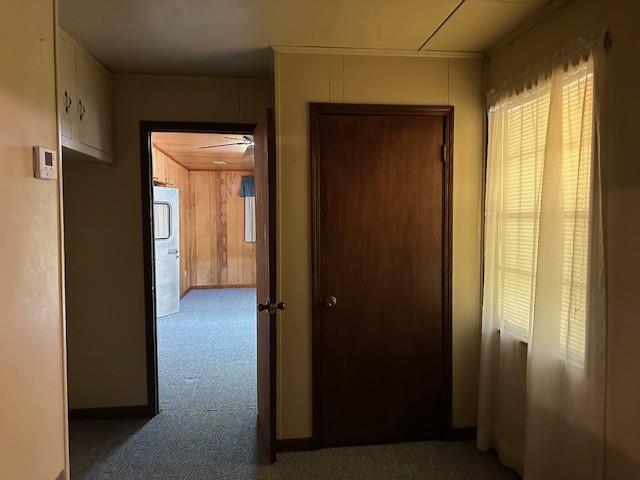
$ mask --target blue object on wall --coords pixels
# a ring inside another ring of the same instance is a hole
[[[240,191],[240,197],[255,197],[255,189],[254,178],[253,174],[248,176],[242,176],[241,180]]]

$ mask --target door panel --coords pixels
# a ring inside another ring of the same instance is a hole
[[[78,103],[74,104],[79,108],[77,113],[79,118],[78,126],[79,130],[79,141],[85,145],[92,147],[107,153],[112,153],[112,139],[113,135],[112,114],[112,87],[110,75],[96,62],[79,51],[76,51],[77,86],[78,96]]]
[[[77,112],[77,101],[75,80],[76,76],[75,49],[73,45],[65,38],[59,35],[59,50],[58,48],[59,58],[58,62],[59,80],[60,84],[58,94],[60,97],[60,111],[61,135],[69,139],[73,139],[73,129]]]
[[[178,312],[180,304],[180,267],[179,254],[180,237],[179,222],[179,194],[178,189],[165,187],[153,187],[153,214],[155,257],[155,282],[156,316],[158,318]]]
[[[275,154],[273,112],[269,110],[267,118],[256,127],[254,134],[256,205],[256,268],[257,300],[259,304],[268,305],[275,303],[275,229],[271,227],[275,226]],[[276,326],[275,309],[265,309],[257,312],[257,365],[258,455],[262,462],[275,462],[275,442],[276,438],[275,411],[275,324]]]
[[[439,110],[434,114],[406,112],[402,107],[384,107],[312,105],[312,154],[314,166],[314,428],[324,446],[333,446],[440,438],[448,424],[448,360],[445,280],[448,268],[447,255],[446,175],[442,155],[448,118]]]

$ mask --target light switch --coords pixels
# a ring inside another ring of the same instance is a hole
[[[33,149],[34,171],[34,177],[36,178],[48,180],[53,180],[57,179],[57,155],[55,151],[44,147],[35,146]]]

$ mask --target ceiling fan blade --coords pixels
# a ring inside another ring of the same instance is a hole
[[[254,143],[254,140],[252,135],[242,135],[241,138],[225,136],[223,138],[240,141],[245,144],[249,145]]]
[[[244,142],[237,142],[235,143],[231,143],[214,145],[204,146],[198,147],[198,149],[204,149],[222,147],[227,146],[242,145],[246,145],[246,143]]]

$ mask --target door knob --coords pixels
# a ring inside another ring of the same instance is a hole
[[[333,308],[337,303],[337,298],[334,296],[329,296],[325,298],[324,303],[326,307]]]

